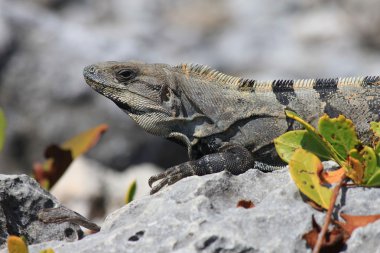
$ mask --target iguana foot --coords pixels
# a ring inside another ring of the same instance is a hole
[[[164,172],[151,177],[148,182],[152,189],[150,193],[154,194],[165,186],[173,184],[182,179],[189,176],[196,175],[200,176],[215,173],[226,170],[235,175],[243,173],[249,169],[254,167],[255,162],[250,152],[245,148],[241,146],[228,144],[219,149],[220,152],[206,155],[197,160],[189,161],[170,168]],[[152,187],[153,183],[159,180],[161,180],[158,184]]]
[[[190,162],[188,162],[170,168],[164,172],[161,173],[157,175],[150,177],[149,181],[148,181],[150,188],[151,186],[152,188],[150,194],[153,194],[157,192],[162,188],[167,185],[169,185],[173,184],[181,179],[189,176],[196,175],[196,171],[194,171],[189,163]],[[152,187],[152,184],[159,180],[161,180],[158,184],[153,187]]]

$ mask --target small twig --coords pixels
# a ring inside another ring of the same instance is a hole
[[[318,236],[318,239],[313,249],[313,253],[319,253],[324,239],[327,231],[328,231],[328,227],[330,223],[333,210],[334,210],[335,203],[337,198],[339,194],[339,192],[346,178],[347,178],[345,173],[335,187],[334,187],[332,196],[331,196],[329,208],[326,214],[324,224]]]
[[[82,226],[88,229],[96,232],[100,231],[100,227],[86,218],[79,214],[63,206],[59,206],[55,208],[49,208],[41,210],[38,214],[38,219],[43,222],[46,223],[56,223],[71,222],[78,225]]]
[[[346,182],[345,187],[350,188],[360,188],[358,187],[363,188],[373,188],[373,186],[362,185],[360,184],[351,183],[347,183]]]

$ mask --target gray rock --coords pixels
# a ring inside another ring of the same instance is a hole
[[[377,221],[377,222],[370,224],[365,227],[356,229],[353,233],[351,237],[348,242],[349,246],[347,250],[348,253],[364,252],[379,253],[380,251],[379,243],[380,233],[380,221]]]
[[[344,11],[345,18],[350,26],[353,38],[355,37],[366,47],[372,48],[379,51],[380,45],[380,35],[378,31],[378,28],[380,24],[380,19],[379,15],[376,15],[377,11],[380,7],[380,2],[376,0],[364,0],[360,1],[360,3],[354,0],[340,1],[339,3]],[[361,13],[361,15],[356,15],[357,13]]]
[[[183,180],[155,194],[133,202],[109,215],[100,232],[73,243],[53,242],[30,246],[31,253],[38,252],[42,249],[52,247],[57,253],[76,252],[80,253],[101,252],[311,252],[306,247],[306,243],[301,239],[302,235],[311,229],[311,215],[315,216],[318,223],[323,223],[324,214],[315,210],[303,202],[299,192],[290,178],[287,170],[283,170],[266,174],[256,170],[251,170],[241,175],[235,176],[225,172],[201,177],[191,177]],[[380,189],[370,189],[350,188],[344,195],[344,211],[351,214],[373,214],[379,212],[377,203],[380,198]],[[376,222],[364,228],[358,229],[348,243],[348,252],[376,252],[380,230],[380,222]],[[237,208],[236,204],[241,199],[254,201],[255,207],[250,209]],[[364,243],[366,246],[361,250]]]
[[[44,224],[37,219],[37,215],[40,210],[57,206],[59,203],[56,198],[41,188],[35,180],[25,175],[0,175],[0,246],[4,247],[8,235],[26,236],[28,244],[33,244],[53,240],[61,240],[72,241],[80,239],[83,235],[83,233],[79,226],[70,223],[54,224]]]
[[[13,34],[12,34],[8,25],[2,14],[3,10],[4,12],[3,5],[3,0],[0,0],[0,74],[1,76],[4,67],[16,49],[14,38]]]
[[[84,66],[99,61],[114,59],[138,58],[137,53],[124,58],[125,52],[131,52],[135,49],[126,40],[116,44],[110,41],[107,30],[101,30],[104,36],[98,37],[92,26],[85,26],[72,22],[73,18],[68,12],[67,20],[31,1],[5,1],[3,9],[7,10],[0,17],[6,20],[8,27],[16,41],[17,49],[4,67],[0,85],[0,106],[4,109],[8,123],[6,144],[3,152],[0,156],[5,168],[30,168],[36,158],[41,157],[46,146],[53,143],[61,143],[78,133],[101,123],[109,123],[111,131],[103,138],[102,144],[91,152],[97,159],[114,168],[124,169],[130,164],[149,161],[168,166],[168,158],[155,151],[161,150],[163,145],[167,147],[168,155],[181,153],[181,148],[160,138],[149,136],[144,139],[147,134],[136,126],[126,115],[111,102],[97,95],[85,84],[82,73]],[[84,11],[87,15],[89,20],[92,13]],[[177,154],[173,158],[179,162]],[[183,150],[182,161],[185,156]]]

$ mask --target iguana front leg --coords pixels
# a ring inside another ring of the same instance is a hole
[[[149,179],[149,184],[151,187],[154,182],[161,180],[161,181],[151,189],[151,194],[154,194],[166,185],[170,185],[186,177],[194,175],[202,176],[203,175],[215,173],[225,170],[235,175],[237,175],[245,172],[249,169],[254,167],[255,162],[250,152],[245,147],[231,144],[228,144],[221,147],[218,151],[218,153],[214,153],[203,156],[199,159],[186,162],[170,168],[164,172],[154,176]]]
[[[221,147],[218,151],[219,152],[206,155],[197,160],[193,160],[174,166],[159,174],[151,177],[148,182],[150,187],[152,187],[151,194],[153,194],[157,192],[165,186],[173,184],[186,177],[196,175],[200,176],[220,172],[225,170],[235,175],[241,174],[252,168],[257,169],[263,172],[273,172],[273,171],[285,168],[287,166],[281,166],[271,165],[257,161],[255,161],[251,153],[243,146],[231,144],[228,144]],[[159,180],[161,180],[158,184],[153,187],[152,184]]]

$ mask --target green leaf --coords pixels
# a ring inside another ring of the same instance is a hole
[[[363,185],[375,187],[376,186],[380,186],[380,167],[378,167],[378,158],[376,155],[375,151],[371,148],[367,146],[366,146],[360,151],[360,155],[361,155],[364,162],[365,166],[363,181]]]
[[[296,113],[294,111],[286,110],[285,111],[286,116],[290,118],[295,120],[304,126],[306,130],[310,131],[311,132],[317,133],[314,127],[304,120]]]
[[[377,137],[380,137],[380,122],[370,122],[370,128]]]
[[[380,142],[376,144],[374,148],[375,154],[377,154],[377,156],[380,156]],[[378,166],[380,166],[380,159],[378,159]]]
[[[374,145],[375,153],[378,155],[380,155],[380,140],[379,142],[380,136],[380,122],[370,122],[370,128],[373,132],[376,138],[374,138]],[[379,159],[378,162],[380,162]],[[380,164],[379,165],[380,167]]]
[[[4,145],[5,139],[6,122],[5,116],[2,110],[0,108],[0,151],[2,150]]]
[[[363,179],[365,167],[365,161],[363,157],[360,152],[356,149],[352,149],[349,153],[348,158],[345,164],[346,174],[355,184],[361,184],[363,183]]]
[[[349,153],[349,157],[348,162],[350,169],[347,173],[347,176],[351,178],[355,182],[353,183],[368,186],[380,186],[380,167],[378,167],[378,158],[375,152],[372,148],[368,146],[364,146],[359,153],[356,149],[352,149]]]
[[[291,177],[301,192],[316,203],[325,209],[329,208],[330,201],[332,194],[332,189],[326,187],[321,185],[320,182],[317,171],[322,169],[323,166],[320,160],[317,156],[310,152],[302,149],[297,149],[291,159],[289,164]]]
[[[368,179],[368,181],[364,184],[367,186],[376,187],[380,187],[380,170],[378,166],[376,171],[372,176],[372,177]]]
[[[296,150],[302,148],[311,152],[315,154],[319,157],[324,160],[331,160],[332,158],[329,153],[326,147],[315,140],[314,136],[310,134],[307,130],[296,130],[294,131],[289,131],[275,139],[274,140],[275,148],[281,159],[288,163]]]
[[[330,143],[317,131],[314,127],[304,120],[297,114],[293,111],[285,110],[285,112],[286,116],[297,121],[302,125],[305,127],[305,128],[309,133],[315,140],[315,145],[318,145],[324,147],[324,149],[328,151],[330,157],[334,160],[340,165],[343,166],[346,157],[341,157]]]
[[[127,192],[125,202],[127,204],[131,202],[132,201],[133,201],[136,191],[137,185],[137,183],[135,179],[129,186]]]
[[[365,146],[360,152],[363,158],[365,166],[364,175],[363,180],[365,185],[366,184],[367,186],[367,183],[375,174],[380,168],[378,167],[377,166],[377,158],[375,152],[371,147],[367,146]]]
[[[339,154],[340,157],[346,159],[348,155],[349,151],[361,144],[358,138],[353,122],[342,115],[340,115],[336,118],[331,118],[325,114],[319,120],[318,126],[318,130],[327,141],[333,146],[335,151]]]

